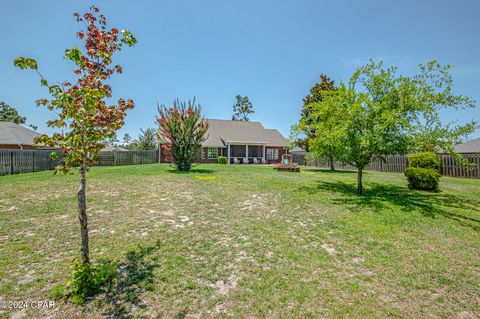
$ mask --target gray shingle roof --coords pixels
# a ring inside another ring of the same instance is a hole
[[[34,131],[12,122],[0,122],[0,144],[15,145],[33,145],[33,139],[41,135]]]
[[[120,147],[108,145],[106,146],[100,150],[102,151],[106,151],[110,152],[115,151],[127,151],[129,150],[123,147]]]
[[[270,146],[287,146],[287,141],[277,129],[266,129],[260,122],[223,120],[208,119],[209,127],[207,134],[207,139],[202,144],[202,146],[209,147],[223,147],[227,145],[227,143],[237,143],[264,144]]]
[[[297,146],[293,147],[290,151],[290,153],[306,153],[306,150],[300,147]]]
[[[455,151],[459,153],[480,153],[480,138],[477,138],[455,146]]]

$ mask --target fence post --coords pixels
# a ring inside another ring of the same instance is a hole
[[[32,150],[32,172],[35,172],[35,152],[36,151]]]
[[[11,175],[14,174],[14,170],[13,157],[13,151],[14,150],[10,151],[10,171]]]

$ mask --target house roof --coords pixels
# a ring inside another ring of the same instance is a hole
[[[464,143],[456,145],[455,147],[455,151],[459,153],[480,153],[480,138],[476,138]]]
[[[260,122],[224,120],[208,119],[209,127],[207,133],[207,139],[202,144],[202,146],[209,147],[223,147],[229,144],[258,144],[270,146],[287,146],[287,141],[277,129],[266,129]]]
[[[0,122],[0,144],[7,145],[34,145],[34,138],[42,135],[32,130],[15,123],[11,122]]]
[[[105,146],[105,147],[100,150],[102,151],[128,151],[128,149],[121,147],[114,146],[109,145]]]
[[[290,151],[290,153],[307,153],[305,149],[304,149],[300,147],[297,146],[293,147]]]

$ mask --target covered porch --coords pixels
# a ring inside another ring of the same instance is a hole
[[[227,164],[266,164],[267,162],[265,156],[265,144],[253,143],[247,143],[243,144],[237,143],[228,143],[227,146]]]

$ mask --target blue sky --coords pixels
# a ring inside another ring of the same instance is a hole
[[[14,68],[12,62],[15,57],[26,56],[37,59],[41,70],[51,82],[72,79],[72,65],[62,59],[65,48],[79,44],[73,34],[80,28],[71,15],[75,11],[83,12],[92,4],[97,5],[107,17],[110,26],[129,29],[138,39],[138,45],[118,54],[116,62],[123,66],[124,73],[111,79],[114,97],[134,98],[137,107],[127,115],[126,126],[119,131],[119,138],[127,132],[136,138],[140,128],[155,127],[156,103],[169,104],[175,98],[187,99],[195,96],[208,118],[230,119],[236,94],[248,95],[256,110],[250,119],[261,121],[267,128],[277,128],[287,137],[291,126],[298,120],[303,98],[322,72],[337,80],[348,80],[356,66],[363,64],[371,58],[384,60],[387,64],[399,66],[401,73],[410,74],[416,71],[418,64],[433,59],[454,65],[454,75],[457,93],[466,94],[480,102],[480,1],[369,1],[245,0],[189,1],[181,0],[159,1],[34,1],[13,0],[0,2],[0,10],[3,14],[0,20],[0,99],[15,107],[43,132],[51,132],[44,123],[54,115],[47,110],[36,108],[34,103],[37,98],[47,96],[45,89],[40,87],[35,74]],[[480,116],[478,109],[461,112],[444,112],[444,120],[457,120],[461,123]],[[472,137],[480,136],[479,130]]]

